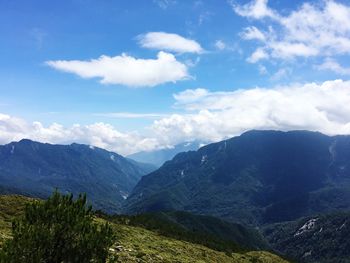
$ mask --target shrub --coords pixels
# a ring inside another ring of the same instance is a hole
[[[109,248],[114,242],[115,238],[111,228],[107,223],[103,225],[99,224],[93,222],[93,214],[90,206],[88,207],[86,203],[86,195],[80,195],[75,201],[72,195],[62,195],[56,191],[47,201],[36,201],[26,206],[24,216],[15,220],[12,225],[12,239],[6,241],[0,254],[0,261],[8,263],[59,263],[106,262],[108,256]]]

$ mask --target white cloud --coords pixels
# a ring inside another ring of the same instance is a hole
[[[177,34],[168,33],[162,32],[150,32],[145,34],[138,37],[140,45],[145,48],[160,50],[164,50],[169,51],[181,53],[202,53],[203,49],[199,43],[193,40],[185,38]]]
[[[100,82],[104,84],[118,84],[133,87],[150,87],[169,82],[176,82],[181,80],[185,80],[189,78],[188,70],[186,65],[176,60],[174,55],[161,51],[158,54],[156,59],[140,59],[123,54],[119,56],[111,57],[103,55],[97,59],[93,59],[88,61],[72,60],[67,60],[47,61],[46,64],[55,69],[66,72],[75,74],[83,78],[101,78]]]
[[[207,141],[215,141],[234,136],[251,129],[266,129],[289,130],[302,129],[318,131],[328,134],[350,134],[350,81],[334,80],[319,84],[313,83],[275,88],[274,89],[256,88],[226,92],[211,92],[204,89],[188,90],[174,95],[177,105],[192,113],[177,114],[155,121],[152,128],[155,133],[169,144],[195,139]]]
[[[208,95],[208,91],[205,89],[199,88],[197,89],[189,89],[179,93],[173,95],[173,96],[177,102],[177,104],[175,105],[182,104],[187,104],[191,102],[197,101],[202,98],[206,97]]]
[[[238,5],[237,5],[232,1],[230,2],[235,12],[241,16],[257,19],[265,18],[266,17],[275,18],[278,16],[275,12],[274,10],[270,9],[267,5],[268,0],[254,0],[249,3],[242,6]]]
[[[256,0],[242,6],[234,6],[234,11],[240,16],[257,19],[270,18],[269,22],[264,30],[253,26],[247,27],[241,34],[241,38],[250,40],[253,39],[261,41],[258,49],[263,48],[271,58],[280,59],[291,59],[299,57],[306,57],[324,56],[328,57],[338,55],[350,55],[350,6],[336,2],[332,0],[318,1],[314,1],[302,4],[299,8],[286,15],[282,15],[268,7],[268,0]]]
[[[350,75],[350,67],[344,67],[342,66],[336,61],[334,59],[328,58],[320,65],[316,66],[317,69],[321,70],[325,70],[332,71],[341,75]]]
[[[128,154],[143,150],[151,150],[160,147],[158,139],[153,138],[149,138],[142,136],[136,132],[122,133],[115,129],[112,125],[104,123],[96,123],[89,125],[82,125],[76,124],[70,127],[65,127],[59,124],[55,123],[46,127],[42,123],[38,122],[29,123],[22,119],[3,114],[0,114],[0,143],[3,144],[13,141],[17,141],[26,138],[42,142],[65,144],[75,142],[93,145],[99,147],[122,154]]]
[[[269,58],[269,54],[262,48],[259,48],[255,50],[247,60],[249,63],[255,63],[261,60]]]
[[[264,34],[258,29],[254,26],[249,27],[245,28],[245,30],[241,33],[241,37],[246,40],[257,40],[264,41],[266,38]]]

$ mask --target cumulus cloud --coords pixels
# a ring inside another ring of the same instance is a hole
[[[239,134],[250,129],[270,129],[287,130],[302,129],[318,131],[328,134],[350,134],[350,81],[334,80],[319,84],[313,83],[275,88],[271,89],[259,88],[243,89],[230,92],[211,92],[205,89],[187,90],[174,95],[176,105],[189,112],[181,115],[177,114],[155,121],[152,127],[153,131],[160,136],[167,137],[162,139],[171,143],[176,143],[183,141],[197,139],[207,141],[216,141]]]
[[[180,53],[202,53],[203,49],[199,43],[193,40],[185,38],[177,34],[168,33],[162,32],[150,32],[145,34],[138,37],[140,45],[144,48],[154,49],[159,50],[163,50]]]
[[[132,87],[151,87],[169,82],[176,82],[190,78],[187,66],[176,59],[174,55],[161,51],[158,54],[156,59],[141,59],[123,54],[119,56],[110,57],[104,55],[96,59],[92,59],[88,61],[74,60],[65,60],[47,61],[46,64],[53,68],[61,71],[75,74],[83,78],[99,78],[101,83],[106,84],[115,84],[124,85]]]
[[[259,20],[269,18],[270,22],[264,30],[251,26],[245,29],[241,35],[243,39],[249,40],[254,39],[260,41],[260,45],[255,53],[262,48],[267,52],[268,56],[260,56],[250,62],[257,62],[268,57],[278,59],[291,59],[301,57],[305,58],[319,56],[328,56],[350,54],[350,6],[330,0],[317,2],[315,1],[303,4],[297,9],[287,15],[283,15],[268,7],[268,0],[256,0],[242,6],[234,5],[234,10],[238,15],[249,18]]]
[[[4,114],[0,114],[0,143],[3,144],[13,141],[17,141],[26,138],[42,142],[64,144],[75,142],[87,144],[99,147],[122,154],[128,154],[144,150],[152,150],[160,147],[158,139],[142,136],[136,132],[123,133],[114,128],[112,125],[100,122],[87,125],[81,125],[77,124],[67,127],[56,123],[46,126],[39,122],[35,122],[29,123],[22,119]]]

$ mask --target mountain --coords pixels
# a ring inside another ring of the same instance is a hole
[[[251,131],[231,139],[205,146],[196,151],[178,154],[172,160],[167,162],[159,169],[143,177],[136,186],[124,205],[124,211],[131,214],[152,211],[163,211],[182,210],[199,214],[215,216],[229,221],[255,225],[286,221],[313,214],[350,208],[350,136],[338,136],[330,137],[317,132],[299,131],[284,132],[276,131]]]
[[[151,151],[143,151],[129,155],[126,157],[132,159],[139,162],[152,164],[158,168],[165,162],[172,159],[175,155],[181,152],[185,152],[194,150],[198,150],[200,147],[201,143],[197,141],[193,141],[195,142],[187,142],[180,144],[173,146],[175,147]]]
[[[339,212],[323,215],[315,215],[311,217],[304,218],[293,221],[265,226],[263,230],[264,235],[273,247],[275,249],[281,253],[286,254],[293,258],[299,262],[307,262],[330,263],[334,262],[343,263],[349,262],[350,256],[350,242],[349,238],[350,234],[350,212]]]
[[[13,142],[0,147],[0,192],[5,193],[19,193],[39,197],[45,197],[49,196],[54,188],[58,188],[61,192],[70,192],[74,194],[82,193],[86,193],[88,197],[95,209],[100,209],[112,213],[118,212],[122,203],[142,176],[150,171],[150,167],[132,162],[117,154],[99,148],[86,145],[77,144],[65,145],[54,145],[41,143],[28,140],[22,140],[18,142]]]
[[[100,223],[108,222],[111,226],[118,242],[111,247],[109,251],[117,257],[116,262],[130,263],[143,262],[165,263],[178,262],[209,262],[232,263],[248,263],[252,262],[267,263],[286,263],[288,262],[278,256],[266,251],[259,251],[255,250],[243,251],[237,250],[230,253],[215,249],[199,243],[194,239],[185,241],[181,238],[171,237],[164,232],[160,233],[156,230],[150,230],[140,225],[138,226],[119,221],[114,220],[109,217],[106,218],[96,217],[96,221]],[[22,215],[25,204],[33,200],[22,196],[6,195],[0,195],[0,250],[3,241],[11,237],[11,221],[15,218]],[[138,218],[138,222],[145,222],[142,218]],[[204,225],[206,220],[199,219]],[[175,225],[171,222],[170,227]],[[184,214],[183,217],[188,218]]]

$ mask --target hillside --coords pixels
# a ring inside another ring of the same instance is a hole
[[[273,247],[274,249],[295,259],[299,262],[309,262],[330,263],[334,262],[343,263],[349,262],[350,254],[350,244],[349,240],[350,232],[350,212],[341,212],[323,215],[317,215],[310,217],[304,218],[294,221],[265,226],[263,230],[265,236]],[[337,258],[337,262],[333,260]]]
[[[224,263],[229,262],[246,263],[250,262],[265,263],[283,263],[287,262],[279,257],[268,252],[258,251],[226,253],[211,249],[205,246],[165,236],[155,231],[151,231],[144,228],[120,223],[110,222],[113,228],[117,237],[117,243],[111,249],[111,253],[114,253],[118,258],[117,262],[174,262],[217,262]],[[2,238],[0,242],[6,238],[10,238],[10,221],[16,216],[20,215],[23,207],[25,203],[32,200],[21,196],[0,196],[0,235]],[[106,220],[100,218],[96,218],[97,221],[102,222]]]
[[[350,136],[340,136],[330,137],[319,133],[303,131],[282,132],[276,131],[250,131],[232,139],[208,145],[196,151],[181,153],[157,170],[143,177],[137,185],[128,199],[124,207],[124,211],[131,214],[144,212],[182,210],[205,215],[211,215],[231,221],[254,225],[286,221],[317,213],[346,209],[350,209]]]
[[[115,153],[98,148],[86,145],[75,144],[67,145],[54,145],[41,143],[28,140],[20,140],[0,147],[0,192],[5,193],[16,193],[28,195],[36,197],[45,197],[49,196],[54,188],[58,188],[62,192],[71,192],[75,194],[83,192],[87,193],[93,205],[96,209],[101,209],[107,212],[118,212],[121,204],[141,177],[150,171],[150,167],[140,163],[140,165],[133,161],[129,161],[123,157]]]
[[[145,228],[149,230],[155,231],[165,236],[204,245],[213,249],[225,252],[261,250],[272,250],[259,232],[254,229],[245,227],[239,224],[226,222],[226,221],[210,216],[201,216],[192,214],[185,212],[177,211],[175,212],[165,212],[141,214],[133,216],[121,215],[116,215],[108,218],[109,221],[125,224],[132,226],[137,226]]]

